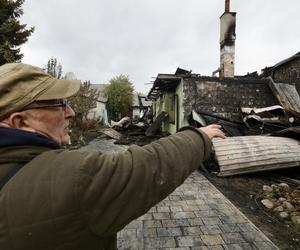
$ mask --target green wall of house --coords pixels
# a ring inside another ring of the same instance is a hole
[[[165,122],[163,122],[162,127],[162,131],[166,131],[172,134],[177,132],[177,129],[179,129],[184,126],[188,125],[187,119],[184,115],[183,106],[183,81],[182,81],[178,85],[175,91],[176,92],[167,92],[163,93],[163,95],[154,102],[153,103],[153,108],[155,112],[155,117],[156,117],[163,111],[165,111],[169,116]]]

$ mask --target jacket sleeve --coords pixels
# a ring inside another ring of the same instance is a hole
[[[206,159],[210,153],[211,149],[211,141],[205,134],[199,131],[186,130],[154,142],[143,147],[135,146],[131,146],[126,152],[117,154],[105,154],[88,152],[84,153],[86,158],[83,165],[80,169],[81,207],[89,227],[96,235],[103,236],[108,236],[115,233],[121,229],[132,220],[147,212],[150,208],[170,194],[178,186],[200,165],[200,162]]]

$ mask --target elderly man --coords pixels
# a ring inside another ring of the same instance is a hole
[[[75,80],[57,80],[38,68],[24,64],[7,64],[0,67],[0,183],[1,187],[0,202],[0,249],[56,250],[69,249],[116,249],[116,233],[132,220],[140,216],[168,195],[188,177],[211,152],[211,137],[225,137],[218,125],[211,125],[200,130],[189,128],[176,134],[142,147],[132,146],[124,153],[116,154],[60,149],[61,145],[69,141],[69,122],[76,115],[65,99],[75,94],[80,86],[80,82]]]

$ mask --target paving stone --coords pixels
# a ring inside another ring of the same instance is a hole
[[[187,205],[186,201],[182,200],[178,200],[180,201],[170,201],[171,206],[186,206]]]
[[[157,210],[155,206],[151,208],[148,212],[153,213],[153,212],[157,212]]]
[[[219,212],[215,210],[209,209],[211,210],[202,210],[196,211],[194,212],[197,217],[217,217],[219,214]]]
[[[165,202],[165,204],[161,205],[158,206],[160,206],[176,207],[181,207],[187,205],[186,202],[187,201],[180,201],[182,200],[177,201],[173,201],[172,200]]]
[[[152,220],[153,218],[152,213],[147,213],[142,216],[138,218],[140,219],[138,220]]]
[[[174,212],[173,214],[172,212],[172,217],[175,219],[185,219],[192,218],[196,217],[194,213],[195,212]]]
[[[216,202],[212,202],[211,199],[208,199],[209,204],[208,204],[211,209],[220,210],[224,212],[227,212],[229,214],[233,214],[235,211],[232,206],[228,204],[215,201]]]
[[[206,201],[202,199],[196,199],[195,204],[196,202],[197,206],[204,205],[206,204]]]
[[[183,230],[183,234],[186,236],[197,236],[202,234],[202,232],[199,227],[183,227],[182,230]]]
[[[187,202],[191,200],[196,200],[196,197],[193,195],[189,195],[187,194],[188,192],[187,190],[185,193],[185,196],[184,194],[181,198],[183,199],[181,200],[186,200]]]
[[[256,227],[252,224],[248,223],[243,223],[241,224],[237,224],[237,225],[240,229],[240,230],[244,232],[251,231],[257,231]]]
[[[190,248],[188,247],[182,247],[184,248],[179,247],[177,248],[161,248],[164,250],[190,250]]]
[[[192,247],[194,244],[194,238],[189,236],[184,236],[180,237],[176,237],[176,240],[179,247]]]
[[[136,220],[135,220],[131,222],[124,228],[127,229],[136,229],[142,227],[142,221]]]
[[[196,192],[198,193],[194,196],[199,200],[206,201],[207,198],[206,197],[204,194],[202,194],[201,190],[200,192]]]
[[[182,207],[182,211],[187,212],[192,212],[198,210],[198,206],[194,205],[182,205],[184,206],[180,206]]]
[[[238,232],[242,231],[240,227],[239,228],[238,224],[234,224],[230,223],[232,224],[220,224],[219,226],[221,230],[225,233]]]
[[[247,221],[245,217],[244,219],[244,217],[240,215],[234,216],[233,215],[229,216],[228,215],[226,216],[219,216],[222,222],[225,223],[246,223]]]
[[[223,248],[226,250],[257,250],[257,249],[254,244],[250,243],[239,243],[237,244],[229,244],[223,245]]]
[[[183,208],[180,206],[172,206],[174,207],[170,207],[171,212],[179,212],[183,211]]]
[[[169,213],[170,212],[170,208],[167,206],[163,207],[165,206],[158,206],[157,208],[157,212],[160,212],[158,213],[163,212]]]
[[[251,231],[249,232],[241,232],[241,234],[247,242],[263,241],[267,240],[266,239],[260,232],[256,231]]]
[[[169,197],[173,196],[177,196],[176,195],[180,197],[181,196],[184,194],[181,187],[182,187],[182,186],[178,188],[170,195],[169,196]]]
[[[197,205],[199,210],[211,210],[211,209],[208,205],[204,204],[202,205]]]
[[[186,190],[184,193],[184,195],[190,195],[196,197],[197,193],[198,195],[198,190],[195,191],[191,190]]]
[[[223,250],[225,249],[221,246],[223,245],[216,245],[214,246],[207,246],[193,247],[190,249],[197,250]]]
[[[200,228],[204,235],[205,234],[221,234],[222,232],[219,227],[218,225],[203,225],[205,226],[200,226]]]
[[[210,246],[206,247],[209,249],[207,250],[224,250],[223,246],[221,245],[218,245],[214,246]]]
[[[180,247],[176,248],[164,248],[161,250],[190,250],[190,248],[188,247]]]
[[[174,227],[172,228],[158,228],[157,231],[157,235],[160,237],[166,237],[177,236],[181,236],[183,235],[181,229],[178,227]]]
[[[221,236],[219,235],[200,235],[201,239],[205,245],[209,246],[216,245],[220,245],[224,244],[224,242]]]
[[[171,219],[170,216],[170,214],[168,213],[154,213],[152,214],[154,219],[156,220]]]
[[[245,242],[245,240],[243,236],[239,233],[225,233],[221,235],[224,241],[229,244],[240,243]]]
[[[159,238],[144,238],[144,247],[145,249],[162,248],[172,248],[176,247],[176,243],[174,238],[172,237],[163,237]],[[136,248],[131,248],[134,249]],[[138,249],[137,247],[136,249]]]
[[[143,232],[143,237],[150,237],[154,238],[152,237],[157,237],[157,232],[156,228],[145,228],[141,231]]]
[[[172,203],[172,201],[168,200],[164,200],[162,201],[154,207],[156,207],[156,211],[157,213],[157,208],[160,207],[167,207],[171,205]]]
[[[181,197],[178,195],[170,195],[169,198],[171,201],[177,201],[181,200]]]
[[[119,237],[124,238],[129,238],[127,237],[136,238],[137,236],[137,229],[125,229],[121,231],[120,231],[118,235]]]
[[[201,218],[205,225],[209,225],[222,224],[221,219],[220,221],[219,217],[209,217],[205,218]]]
[[[190,224],[188,220],[182,219],[175,219],[171,220],[163,220],[162,223],[163,227],[175,227],[186,226],[190,226]]]
[[[204,224],[201,218],[194,218],[192,219],[188,219],[189,224],[192,226],[197,226],[204,225]]]
[[[139,249],[138,239],[137,241],[137,239],[133,240],[129,240],[125,238],[119,238],[117,244],[117,248],[120,249]]]
[[[202,246],[194,247],[196,246],[192,247],[191,248],[191,249],[196,250],[208,250],[208,247],[206,246]]]
[[[147,220],[143,221],[144,223],[144,228],[153,228],[162,227],[162,225],[161,221],[155,220]]]
[[[198,200],[186,200],[187,205],[189,206],[193,206],[197,207],[197,205],[202,205],[202,203],[198,204],[200,203],[196,201]]]

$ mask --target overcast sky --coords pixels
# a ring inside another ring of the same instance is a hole
[[[35,30],[28,42],[21,47],[24,54],[23,62],[43,67],[51,57],[56,57],[63,67],[64,73],[71,71],[81,80],[89,80],[93,83],[107,83],[111,78],[121,74],[127,75],[134,84],[136,90],[147,93],[151,86],[144,84],[150,82],[159,73],[174,73],[178,66],[203,75],[211,75],[219,66],[219,17],[223,14],[225,0],[88,0],[84,1],[66,0],[26,0],[23,6],[24,14],[20,20],[29,26],[34,26]],[[255,71],[274,64],[300,51],[300,35],[299,31],[300,21],[300,0],[231,0],[231,11],[237,12],[236,43],[236,75],[240,75]]]

